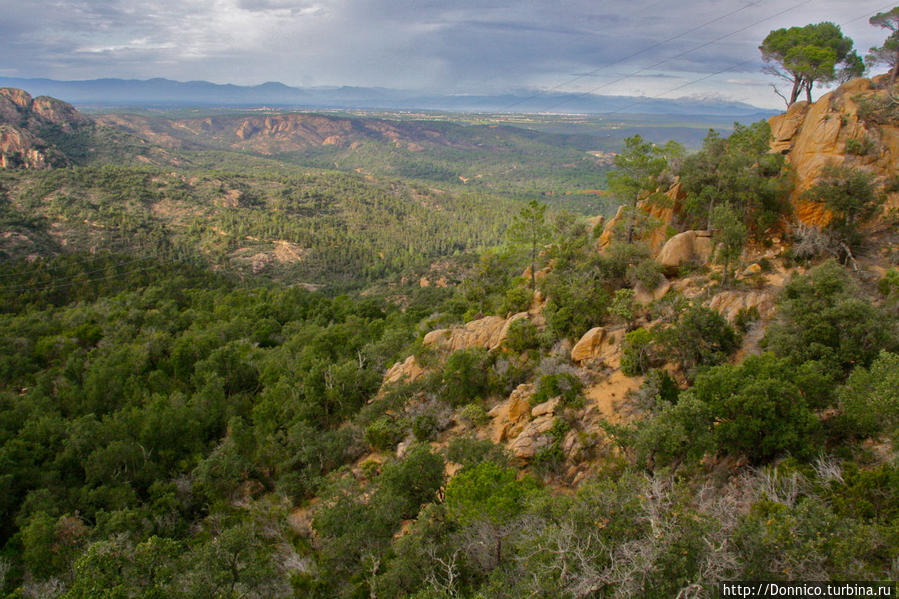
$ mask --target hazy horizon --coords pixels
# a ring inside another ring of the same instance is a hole
[[[807,0],[785,4],[772,1],[696,0],[676,5],[658,0],[601,3],[572,0],[563,3],[517,2],[341,0],[223,0],[185,3],[172,0],[105,0],[58,3],[54,0],[37,0],[27,3],[0,0],[4,15],[0,28],[0,76],[82,81],[101,78],[145,79],[158,78],[248,86],[277,81],[293,87],[332,86],[379,87],[445,95],[547,92],[680,98],[714,98],[779,109],[784,104],[770,89],[771,78],[761,73],[762,62],[757,47],[771,29],[830,20],[842,26],[862,55],[885,38],[884,31],[867,24],[869,15],[891,8],[872,1]]]

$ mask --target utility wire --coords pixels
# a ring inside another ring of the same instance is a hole
[[[682,57],[698,50],[719,42],[722,40],[747,30],[762,23],[792,11],[806,4],[809,4],[813,0],[804,0],[797,4],[745,26],[689,49],[632,72],[618,78],[586,91],[564,99],[543,110],[550,110],[573,100],[578,99],[591,94],[632,77],[636,75],[659,66],[677,58]]]
[[[690,29],[651,45],[629,55],[599,67],[586,73],[578,75],[566,81],[544,90],[538,92],[529,97],[523,98],[506,106],[504,109],[508,109],[539,97],[541,94],[558,90],[584,78],[593,76],[601,71],[625,62],[644,53],[659,47],[697,31],[707,26],[728,18],[742,11],[754,6],[760,4],[762,0],[756,2],[747,4],[737,9]],[[652,8],[663,3],[659,2],[652,5],[646,9]]]

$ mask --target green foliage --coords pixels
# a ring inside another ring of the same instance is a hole
[[[461,465],[465,468],[472,467],[488,461],[502,467],[508,466],[508,457],[503,446],[494,444],[488,440],[466,437],[454,437],[450,442],[447,448],[447,460]]]
[[[652,333],[646,329],[641,327],[626,334],[621,349],[621,371],[628,376],[636,376],[644,374],[651,368],[653,361],[652,345],[654,340]]]
[[[658,331],[656,335],[663,352],[669,359],[676,361],[690,378],[701,368],[718,364],[726,360],[739,347],[740,337],[721,315],[717,311],[698,305],[693,305],[682,312],[675,323]]]
[[[454,351],[447,360],[441,375],[441,397],[453,406],[461,406],[472,402],[487,395],[490,390],[489,364],[490,358],[483,347]]]
[[[747,238],[747,229],[738,213],[729,204],[721,204],[714,207],[710,216],[710,222],[714,232],[713,240],[718,247],[715,257],[716,261],[723,266],[723,283],[725,287],[732,278],[731,265],[737,262],[742,254]]]
[[[545,222],[546,204],[539,204],[536,200],[532,200],[523,208],[506,231],[507,238],[511,244],[522,246],[528,250],[531,277],[531,289],[536,290],[536,276],[538,251],[549,238],[550,231]]]
[[[521,318],[516,320],[509,325],[507,335],[503,343],[503,346],[516,353],[520,353],[530,349],[536,349],[539,344],[538,331],[535,324],[528,318]]]
[[[859,228],[876,214],[884,200],[884,196],[875,190],[873,175],[851,167],[831,165],[822,169],[820,179],[802,196],[807,200],[821,203],[831,212],[831,219],[826,228],[835,236],[836,242],[855,248],[861,243],[862,237]]]
[[[626,239],[627,243],[633,243],[638,216],[637,205],[638,200],[647,195],[656,193],[662,182],[661,178],[666,171],[670,159],[680,156],[684,149],[674,142],[669,142],[664,148],[645,141],[639,134],[626,139],[624,148],[614,157],[615,170],[609,172],[607,176],[609,188],[628,209],[628,219]]]
[[[584,404],[581,394],[584,385],[575,375],[568,373],[545,374],[538,379],[535,391],[529,400],[532,405],[542,403],[554,397],[559,397],[561,406],[572,406],[577,407]]]
[[[800,93],[804,90],[808,101],[811,102],[811,88],[816,83],[828,83],[838,79],[844,81],[862,74],[864,70],[864,65],[861,59],[853,49],[853,41],[842,33],[839,27],[829,21],[800,27],[781,28],[770,32],[759,48],[767,64],[766,71],[792,84],[792,89],[788,97],[777,92],[786,102],[788,106],[796,101]]]
[[[389,416],[382,416],[368,425],[365,430],[365,440],[375,449],[385,451],[391,451],[402,439],[405,435],[405,427],[399,420]]]
[[[465,470],[453,477],[446,486],[445,497],[448,515],[453,520],[462,525],[484,520],[496,525],[506,522],[523,511],[527,496],[535,490],[534,480],[527,478],[518,480],[514,469],[499,466],[493,462],[487,461]]]
[[[863,436],[873,435],[883,431],[895,435],[899,426],[899,355],[882,351],[869,369],[859,367],[853,370],[844,386],[840,388],[838,395],[841,412],[849,428],[853,433]]]
[[[694,392],[697,399],[707,405],[715,421],[714,435],[720,450],[745,455],[753,461],[766,461],[784,452],[807,457],[813,452],[815,438],[821,428],[812,408],[827,402],[814,394],[830,384],[830,380],[805,376],[807,371],[799,373],[788,360],[779,360],[771,354],[749,357],[739,366],[724,365],[713,368],[697,377]]]
[[[788,283],[778,301],[778,321],[769,326],[762,341],[763,345],[779,356],[787,357],[797,364],[813,360],[823,362],[841,378],[856,366],[868,367],[882,349],[892,351],[899,342],[894,321],[880,309],[860,297],[858,289],[845,270],[832,260],[810,270],[807,275],[796,277]]]
[[[781,217],[789,211],[789,200],[792,184],[783,156],[769,152],[771,132],[767,121],[761,121],[749,126],[736,124],[733,132],[726,140],[712,130],[704,140],[702,150],[685,158],[679,171],[681,188],[686,195],[684,202],[687,228],[708,229],[716,207],[728,205],[737,215],[741,215],[743,224],[754,239],[761,240],[766,239],[768,230],[777,225]],[[725,215],[719,215],[729,224],[732,218]]]
[[[870,68],[878,64],[884,64],[890,67],[890,75],[889,82],[890,88],[895,83],[897,72],[899,68],[899,7],[895,7],[890,10],[878,13],[869,19],[869,24],[887,29],[890,33],[881,46],[871,48],[865,58],[866,65]]]
[[[399,506],[401,518],[412,518],[417,514],[421,505],[435,501],[437,497],[437,492],[443,484],[444,476],[444,460],[440,455],[432,453],[427,444],[416,444],[409,449],[402,460],[385,464],[377,480],[378,492],[387,493],[400,497],[402,501]]]
[[[867,155],[873,151],[874,147],[874,141],[869,137],[862,138],[850,138],[846,140],[845,149],[847,153],[858,156],[862,156]]]
[[[609,313],[622,321],[629,330],[632,326],[632,324],[636,317],[637,311],[635,300],[635,290],[623,288],[616,291],[609,307]]]

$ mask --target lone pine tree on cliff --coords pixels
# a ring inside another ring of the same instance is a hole
[[[899,73],[899,5],[888,11],[878,13],[869,19],[869,24],[885,28],[891,32],[881,46],[870,48],[865,60],[866,64],[870,67],[879,64],[887,64],[890,68],[889,87],[893,86]]]
[[[788,98],[774,86],[774,91],[790,105],[797,101],[800,94],[805,91],[807,101],[811,102],[811,88],[816,83],[827,83],[839,80],[844,81],[861,75],[864,71],[864,63],[853,48],[853,40],[842,33],[839,27],[829,21],[800,27],[781,28],[770,32],[759,48],[766,63],[765,71],[789,82],[792,87]]]

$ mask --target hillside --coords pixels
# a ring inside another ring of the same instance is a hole
[[[122,117],[117,125],[193,160],[238,160],[231,151],[258,142],[243,171],[107,166],[0,171],[4,216],[0,327],[0,531],[3,550],[0,590],[14,597],[55,596],[512,598],[523,597],[712,597],[720,580],[895,580],[899,575],[899,256],[893,135],[899,123],[882,80],[854,80],[812,105],[796,104],[785,115],[736,128],[728,138],[712,132],[694,154],[631,137],[616,158],[607,186],[621,204],[616,216],[584,218],[507,198],[367,174],[302,170],[279,160],[289,144],[308,157],[314,147],[345,151],[455,152],[479,157],[476,137],[454,138],[453,127],[303,116],[236,116],[178,121]],[[313,292],[304,283],[350,280],[354,273],[383,283],[344,296]]]

